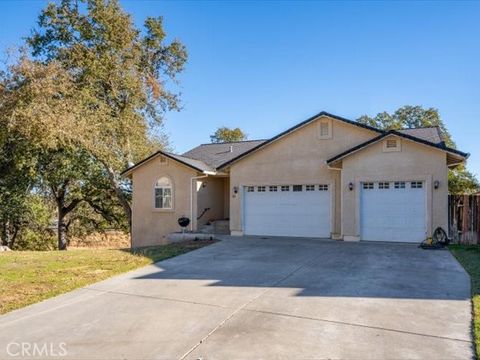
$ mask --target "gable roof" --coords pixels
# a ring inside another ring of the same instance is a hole
[[[223,168],[242,158],[246,156],[250,153],[259,149],[283,137],[300,128],[305,126],[323,116],[329,117],[333,119],[341,121],[345,123],[366,129],[382,134],[383,132],[382,130],[354,121],[323,111],[292,127],[264,142],[238,156],[231,159],[225,162],[219,166],[219,169]]]
[[[245,141],[202,144],[194,148],[183,154],[184,157],[198,160],[203,162],[214,168],[217,168],[224,163],[251,150],[252,149],[266,142],[268,140],[249,140]]]
[[[128,175],[135,169],[147,162],[161,155],[176,161],[180,163],[197,171],[204,172],[214,172],[215,169],[201,161],[193,159],[183,156],[167,152],[159,150],[153,154],[134,165],[128,168],[121,173],[122,176]]]
[[[141,165],[159,155],[163,155],[195,170],[202,172],[214,172],[228,166],[255,151],[260,149],[292,132],[305,126],[323,116],[331,118],[348,124],[366,129],[375,132],[380,135],[372,139],[345,151],[328,160],[327,163],[331,163],[349,155],[389,135],[395,135],[433,147],[464,158],[468,158],[469,154],[446,146],[441,131],[438,127],[431,127],[395,130],[385,131],[323,111],[315,115],[269,139],[240,141],[236,142],[214,143],[202,144],[180,155],[162,151],[158,151],[140,162],[122,172],[122,175],[126,175]]]
[[[446,146],[443,140],[437,143],[432,142],[415,136],[411,135],[412,131],[406,133],[403,128],[403,130],[392,130],[386,131],[381,135],[358,145],[347,150],[327,160],[327,164],[330,164],[334,162],[342,159],[372,144],[376,143],[382,139],[390,135],[394,135],[426,145],[457,155],[466,159],[469,157],[469,154]],[[411,130],[423,130],[421,129],[408,129]]]

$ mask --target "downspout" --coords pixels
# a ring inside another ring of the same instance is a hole
[[[190,199],[190,231],[194,232],[193,231],[193,196],[194,180],[203,179],[201,178],[206,178],[210,175],[207,174],[205,175],[204,175],[193,177],[191,179]]]

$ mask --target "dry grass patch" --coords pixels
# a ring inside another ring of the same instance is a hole
[[[130,270],[185,253],[213,243],[215,241],[193,241],[181,243],[171,244],[134,250],[98,249],[79,249],[64,251],[52,251],[36,252],[32,251],[18,252],[13,251],[0,253],[0,314],[67,292]]]

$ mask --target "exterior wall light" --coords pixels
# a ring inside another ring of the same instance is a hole
[[[440,184],[441,183],[437,180],[435,180],[433,184],[434,185],[434,189],[438,189]]]
[[[235,186],[233,188],[233,193],[236,194],[238,193],[238,188],[239,187]]]
[[[348,185],[349,190],[352,191],[353,191],[354,187],[354,185],[351,181]]]

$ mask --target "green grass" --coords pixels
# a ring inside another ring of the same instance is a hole
[[[128,250],[104,249],[77,249],[65,251],[53,251],[37,252],[33,251],[0,253],[0,314],[8,312],[72,290],[148,264],[176,256],[199,248],[212,243],[212,241],[195,241],[145,248],[132,251]]]
[[[477,359],[480,359],[480,246],[450,245],[449,249],[469,274],[471,278],[471,284],[472,292],[474,331]]]

